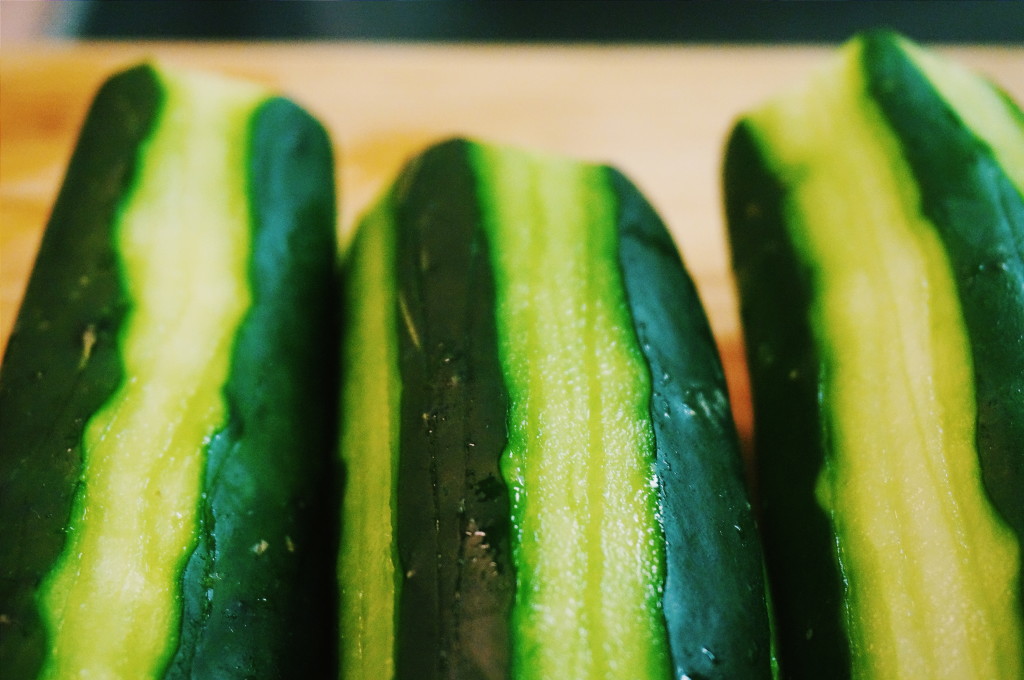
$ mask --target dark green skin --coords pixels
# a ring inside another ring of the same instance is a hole
[[[248,167],[254,256],[249,265],[253,305],[237,334],[225,393],[230,418],[208,447],[204,478],[201,536],[182,576],[183,607],[180,639],[165,675],[176,678],[316,677],[334,674],[333,556],[336,549],[331,494],[336,394],[336,306],[333,178],[330,145],[321,127],[285,100],[268,100],[252,118]],[[123,380],[115,339],[131,300],[121,283],[113,231],[116,208],[130,190],[136,161],[161,105],[160,82],[148,66],[112,78],[102,89],[87,120],[44,240],[0,377],[0,552],[2,611],[8,618],[0,643],[5,678],[35,678],[44,660],[46,637],[34,602],[35,590],[60,553],[81,466],[82,427]],[[87,327],[97,338],[85,360],[82,337]],[[262,539],[269,545],[261,555],[252,550]]]
[[[932,222],[950,260],[971,346],[977,405],[977,446],[984,485],[994,505],[1020,541],[1024,536],[1024,315],[1024,199],[986,145],[967,129],[949,106],[903,54],[891,34],[882,32],[865,35],[863,66],[869,92],[899,140],[901,153],[909,164],[921,196],[921,213]],[[1018,578],[1019,615],[1024,614],[1024,572]],[[1017,120],[1024,126],[1021,111],[1006,97]]]
[[[509,543],[510,511],[508,492],[498,466],[507,441],[506,420],[508,399],[499,362],[494,304],[494,283],[484,231],[481,227],[474,176],[465,143],[457,140],[428,149],[402,174],[393,193],[397,256],[395,262],[398,296],[403,299],[420,344],[414,342],[401,309],[394,309],[399,337],[399,364],[402,384],[400,452],[397,486],[397,543],[403,579],[398,610],[396,677],[413,679],[444,678],[482,679],[507,677],[510,639],[509,620],[516,583]]]
[[[334,177],[330,141],[321,126],[298,107],[284,99],[270,99],[259,108],[252,121],[248,162],[253,248],[249,269],[252,305],[237,334],[225,390],[230,418],[208,447],[204,479],[203,525],[199,543],[183,573],[184,608],[180,644],[165,677],[172,678],[254,678],[329,677],[336,674],[333,644],[336,639],[334,559],[337,548],[333,490],[337,379],[337,309]],[[261,553],[253,548],[263,540],[268,547]]]
[[[782,207],[786,189],[771,171],[746,121],[735,127],[727,146],[724,169],[725,203],[733,263],[740,299],[755,418],[755,444],[760,522],[772,599],[778,660],[784,678],[828,678],[838,680],[850,677],[848,644],[841,620],[842,582],[834,556],[834,538],[830,522],[816,500],[814,490],[827,445],[820,424],[824,417],[817,398],[821,360],[814,344],[809,319],[812,286],[811,273],[798,259],[783,218]]]
[[[608,176],[618,200],[617,228],[619,261],[630,312],[640,347],[650,371],[652,386],[650,410],[656,441],[656,467],[660,486],[661,516],[666,544],[666,576],[663,603],[675,678],[708,679],[771,678],[770,645],[761,548],[744,481],[742,460],[719,356],[698,294],[663,223],[637,189],[621,174],[611,169]]]
[[[34,678],[43,666],[46,634],[34,600],[36,589],[60,554],[66,542],[65,530],[81,470],[83,428],[89,417],[113,394],[122,379],[122,366],[115,343],[130,302],[120,280],[112,233],[116,208],[134,181],[138,146],[149,134],[163,97],[151,70],[142,66],[114,77],[99,90],[86,120],[46,231],[0,371],[0,616],[0,667],[8,680]]]

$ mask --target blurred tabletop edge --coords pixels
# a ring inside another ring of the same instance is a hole
[[[524,2],[516,0],[345,1],[323,2],[316,0],[207,0],[155,3],[145,0],[120,0],[67,3],[60,11],[73,18],[60,28],[87,39],[256,39],[486,41],[509,42],[677,42],[750,43],[837,42],[869,26],[886,26],[921,42],[1011,44],[1024,42],[1024,1],[992,0],[965,2],[961,0],[842,2],[769,1],[563,0],[556,2]]]

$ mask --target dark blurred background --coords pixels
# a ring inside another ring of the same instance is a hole
[[[81,0],[66,2],[27,2],[4,0],[4,29],[5,39],[13,36],[21,15],[38,14],[31,29],[50,37],[93,39],[170,39],[359,40],[643,43],[706,42],[746,43],[839,42],[861,28],[883,26],[896,29],[922,42],[1024,44],[1024,1],[925,0],[894,2],[876,0],[782,1],[578,0],[387,0],[195,0],[187,2],[156,0]],[[23,5],[47,5],[29,10]]]

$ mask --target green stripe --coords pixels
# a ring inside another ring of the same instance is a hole
[[[662,600],[675,678],[770,678],[768,621],[764,595],[760,543],[744,481],[743,465],[719,356],[701,301],[667,229],[635,186],[611,169],[608,176],[617,196],[618,258],[627,295],[631,320],[652,381],[650,412],[657,448],[656,466],[660,487],[660,521],[665,538],[666,566]]]
[[[228,419],[207,446],[203,483],[202,524],[199,540],[182,575],[182,629],[178,649],[164,677],[274,676],[284,667],[298,677],[326,674],[335,661],[336,629],[334,591],[336,548],[336,508],[328,491],[336,485],[335,467],[338,342],[335,333],[337,306],[334,186],[330,143],[323,128],[292,102],[275,96],[262,101],[250,119],[246,175],[251,218],[251,257],[247,265],[252,304],[235,336],[229,373],[223,389]]]
[[[1024,118],[1018,105],[988,82],[957,62],[944,58],[905,39],[893,36],[893,47],[902,52],[903,58],[913,65],[936,91],[937,96],[949,103],[949,111],[961,119],[963,126],[973,131],[992,154],[1022,195],[1024,195]]]
[[[44,677],[66,677],[79,673],[112,674],[124,677],[156,677],[174,648],[180,613],[179,576],[197,535],[200,482],[205,446],[225,418],[221,391],[228,368],[234,333],[248,305],[247,269],[249,234],[245,165],[247,120],[263,94],[255,89],[195,75],[161,75],[166,100],[140,160],[137,182],[121,208],[116,233],[121,270],[133,304],[119,341],[125,376],[120,389],[89,422],[84,437],[84,467],[63,555],[46,580],[40,596],[53,639]]]
[[[496,290],[499,348],[510,401],[508,450],[502,468],[512,498],[513,552],[517,573],[517,590],[513,616],[513,668],[518,678],[586,678],[667,677],[669,668],[659,590],[664,576],[662,539],[657,520],[657,494],[653,465],[653,435],[649,418],[650,380],[632,329],[616,259],[616,203],[603,168],[478,145],[470,149],[479,180],[484,227],[490,240]]]
[[[849,653],[839,611],[843,595],[839,566],[834,558],[832,525],[813,495],[825,454],[825,436],[818,424],[825,406],[819,398],[820,361],[811,328],[809,311],[813,297],[808,271],[794,247],[783,212],[787,188],[784,178],[774,173],[765,157],[771,148],[761,150],[752,122],[746,118],[735,128],[729,140],[724,167],[725,199],[734,271],[740,295],[743,326],[755,418],[754,441],[761,533],[772,598],[772,621],[786,678],[817,678],[823,673],[836,680],[849,678]]]
[[[151,69],[142,65],[112,76],[97,94],[83,128],[39,250],[35,266],[4,359],[0,385],[0,547],[0,598],[7,620],[0,635],[0,667],[16,678],[36,678],[47,651],[46,633],[35,598],[38,585],[62,551],[65,542],[64,525],[69,517],[81,463],[80,443],[85,420],[107,400],[121,382],[121,363],[114,344],[126,312],[126,300],[113,253],[113,224],[119,201],[134,182],[138,147],[149,134],[162,97]]]
[[[515,573],[509,547],[509,499],[499,466],[506,446],[507,398],[499,359],[489,247],[481,227],[475,177],[467,155],[467,142],[456,138],[431,147],[410,163],[396,183],[401,187],[392,206],[397,236],[394,269],[401,310],[395,310],[402,387],[400,457],[396,490],[399,498],[396,539],[403,577],[398,617],[396,673],[399,678],[505,677],[508,667],[510,614],[515,587]]]

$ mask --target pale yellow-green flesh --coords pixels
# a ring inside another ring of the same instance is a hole
[[[914,180],[880,114],[862,90],[858,43],[851,43],[830,70],[823,71],[804,92],[791,94],[754,115],[752,121],[776,173],[792,188],[784,208],[798,252],[812,271],[812,327],[822,360],[820,392],[829,448],[818,486],[819,500],[835,527],[838,557],[845,582],[846,623],[851,642],[852,672],[854,678],[1023,678],[1016,590],[1019,556],[1015,540],[988,502],[982,486],[975,447],[975,401],[970,350],[950,266],[937,235],[920,214]]]
[[[346,678],[373,680],[393,678],[395,622],[398,593],[397,558],[394,545],[396,469],[399,443],[400,385],[395,317],[396,299],[394,264],[394,236],[390,201],[386,196],[361,223],[349,265],[347,338],[344,345],[343,370],[346,379],[341,403],[342,420],[341,451],[345,470],[340,551],[338,565],[341,606],[340,635],[341,641],[340,660]]]
[[[501,467],[512,498],[513,552],[518,581],[513,614],[513,671],[516,678],[653,678],[670,676],[660,600],[663,571],[663,551],[657,516],[653,435],[649,420],[649,377],[632,328],[616,261],[615,203],[604,169],[489,147],[472,146],[472,153],[495,276],[497,325],[502,368],[510,399],[509,442]]]
[[[133,303],[117,343],[124,366],[124,383],[87,424],[83,444],[83,471],[64,552],[41,588],[40,603],[50,636],[43,678],[157,678],[176,644],[181,602],[179,574],[196,540],[205,445],[226,418],[221,389],[226,379],[234,334],[248,306],[249,219],[246,195],[247,120],[263,95],[251,88],[193,75],[161,75],[166,99],[139,161],[136,183],[120,209],[115,231],[123,282]]]

